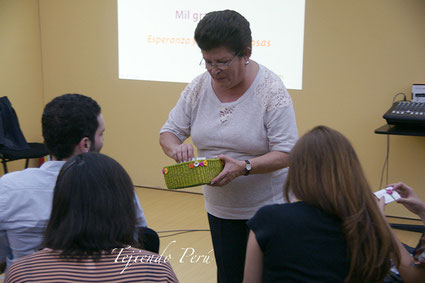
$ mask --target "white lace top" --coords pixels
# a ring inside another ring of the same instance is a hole
[[[177,104],[169,114],[169,118],[160,132],[170,132],[177,136],[182,142],[190,136],[197,149],[198,156],[213,158],[221,153],[239,160],[249,159],[266,154],[271,151],[289,152],[298,138],[295,116],[291,98],[280,78],[265,67],[259,64],[259,71],[252,85],[238,100],[228,103],[222,103],[214,93],[211,83],[211,76],[206,72],[198,76],[185,88]],[[228,219],[250,219],[258,209],[264,205],[283,202],[283,186],[286,179],[287,168],[268,173],[240,176],[225,186],[219,187],[204,186],[204,192],[206,208],[209,213],[217,217]]]

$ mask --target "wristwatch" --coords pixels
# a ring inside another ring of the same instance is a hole
[[[250,174],[252,166],[251,168],[251,164],[249,160],[245,160],[246,165],[245,166],[245,172],[244,176],[248,176]]]

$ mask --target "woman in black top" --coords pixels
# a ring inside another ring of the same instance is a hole
[[[263,207],[247,224],[251,228],[248,244],[244,278],[244,282],[378,282],[383,280],[390,267],[390,258],[399,264],[399,253],[389,228],[382,218],[369,185],[365,177],[356,153],[348,140],[341,133],[324,126],[319,126],[310,131],[299,140],[289,155],[289,171],[286,186],[286,198],[290,203]],[[290,202],[292,194],[299,202]]]

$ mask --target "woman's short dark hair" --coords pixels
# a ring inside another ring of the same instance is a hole
[[[95,135],[97,129],[99,125],[97,119],[101,112],[101,109],[97,102],[91,98],[80,94],[65,94],[55,98],[50,102],[46,106],[43,113],[42,120],[43,135],[45,143],[50,153],[60,160],[70,157],[73,153],[76,145],[80,142],[82,138],[87,137],[94,143]]]
[[[54,191],[52,210],[50,219],[46,229],[43,246],[49,248],[61,251],[61,256],[68,258],[79,258],[92,257],[98,260],[102,252],[134,244],[134,238],[136,226],[136,213],[134,193],[134,189],[131,179],[124,169],[117,161],[103,154],[91,152],[78,155],[66,162],[59,174]]]
[[[244,56],[247,49],[252,47],[252,37],[249,23],[242,15],[235,11],[231,10],[225,10],[221,11],[215,11],[206,14],[203,19],[199,22],[195,31],[195,39],[198,45],[201,50],[208,51],[218,47],[225,47],[237,54],[241,57]]]

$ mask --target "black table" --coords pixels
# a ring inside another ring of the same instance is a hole
[[[389,125],[387,124],[375,130],[375,133],[378,134],[396,135],[413,136],[424,136],[425,138],[425,127],[417,126],[413,126]]]

